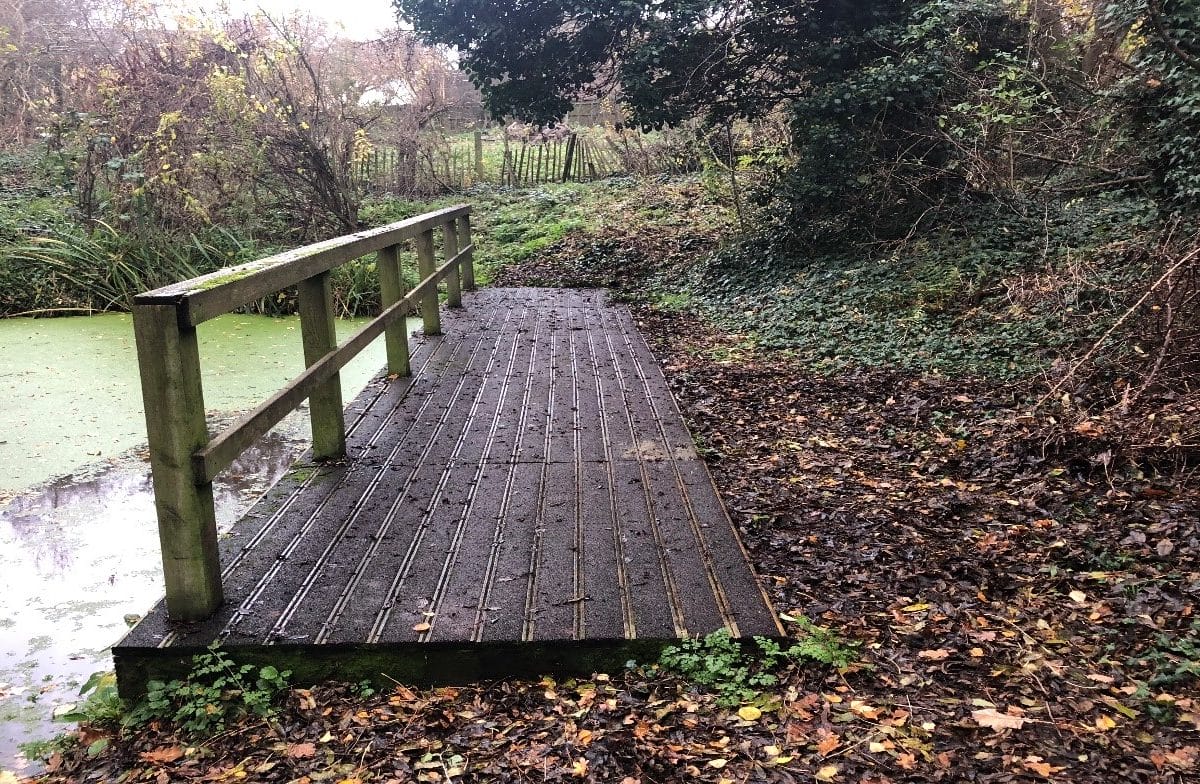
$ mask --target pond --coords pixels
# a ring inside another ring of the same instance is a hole
[[[131,320],[126,313],[59,319],[0,319],[0,558],[0,771],[29,769],[19,745],[53,736],[69,728],[50,720],[55,707],[74,702],[79,685],[94,671],[112,668],[107,648],[120,638],[129,623],[156,603],[162,592],[159,551]],[[298,319],[229,315],[199,327],[205,400],[211,421],[257,405],[303,369]],[[286,471],[308,442],[307,420],[302,413],[293,414],[219,477],[215,485],[218,524],[226,528]],[[342,371],[344,400],[351,400],[385,363],[382,341],[378,341]],[[351,320],[338,325],[342,338],[360,324]]]

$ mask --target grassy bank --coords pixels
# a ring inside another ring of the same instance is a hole
[[[214,227],[184,235],[165,235],[133,227],[118,228],[100,221],[88,229],[72,219],[67,198],[19,191],[0,196],[0,316],[49,315],[126,310],[137,293],[285,250],[255,227]],[[378,226],[466,200],[475,206],[475,225],[480,247],[481,279],[486,282],[489,270],[526,260],[570,234],[594,226],[593,204],[604,200],[612,189],[622,187],[612,182],[594,185],[562,184],[527,190],[481,187],[467,193],[421,202],[387,196],[366,200],[359,215],[364,227]],[[335,306],[341,316],[371,315],[379,310],[379,291],[373,254],[335,269],[333,279]],[[251,305],[250,311],[272,314],[292,312],[295,303],[293,291]],[[415,271],[410,264],[405,276],[409,285],[416,285]]]

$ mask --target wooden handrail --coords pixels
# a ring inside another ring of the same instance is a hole
[[[404,317],[420,307],[426,334],[439,334],[438,284],[448,280],[448,305],[461,307],[460,288],[474,289],[473,245],[470,230],[470,206],[458,205],[379,228],[329,240],[141,294],[135,297],[133,311],[169,613],[174,620],[194,621],[210,616],[223,602],[211,482],[241,453],[307,398],[312,426],[314,458],[321,459],[343,457],[346,439],[339,370],[383,333],[386,337],[389,374],[409,375],[409,352]],[[290,286],[297,285],[306,370],[210,441],[205,418],[196,325]],[[339,347],[335,338],[330,271],[339,265],[375,251],[384,311]],[[415,239],[421,282],[408,293],[400,295],[400,244]],[[434,230],[443,229],[445,261],[437,267],[434,257]]]
[[[247,448],[295,409],[321,384],[328,380],[379,336],[389,326],[415,311],[419,298],[429,291],[435,291],[438,283],[449,276],[452,271],[473,248],[468,246],[411,290],[408,294],[358,331],[345,342],[312,365],[269,399],[239,419],[193,455],[193,471],[197,482],[211,482],[219,472],[225,469]]]
[[[299,248],[167,286],[136,296],[133,303],[173,305],[179,308],[181,323],[194,326],[216,317],[362,256],[410,240],[460,217],[469,216],[470,205],[457,205],[378,228],[339,237]]]

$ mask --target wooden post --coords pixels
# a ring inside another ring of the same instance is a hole
[[[423,324],[424,335],[441,335],[441,329],[437,287],[435,286],[421,297],[421,309]],[[432,229],[421,232],[416,241],[419,273],[420,278],[424,280],[434,273],[436,269]]]
[[[180,326],[176,307],[168,305],[134,305],[134,323],[160,539],[168,614],[175,621],[197,621],[209,617],[223,602],[212,486],[210,482],[196,483],[191,456],[208,442],[195,327]]]
[[[508,173],[511,168],[511,158],[509,146],[509,141],[506,129],[503,138],[503,148],[501,172],[501,186],[512,184],[507,180]]]
[[[456,264],[450,270],[446,278],[447,286],[447,307],[462,308],[461,289],[461,280],[460,265]],[[455,219],[452,219],[443,224],[443,249],[446,262],[458,254],[459,245]]]
[[[399,257],[399,246],[394,245],[382,249],[378,252],[376,265],[380,281],[382,306],[385,310],[400,300],[403,295]],[[389,374],[401,376],[411,376],[411,371],[407,324],[406,320],[401,320],[385,328],[385,340]]]
[[[482,132],[477,129],[474,133],[475,169],[476,181],[477,184],[482,184],[485,179],[485,173],[483,157],[483,145]]]
[[[464,254],[460,268],[462,279],[462,287],[468,291],[476,291],[475,275],[473,257],[473,247]],[[468,248],[472,247],[471,219],[469,214],[461,216],[458,220],[459,224],[458,240],[461,248]]]
[[[337,346],[330,275],[327,271],[299,282],[298,299],[305,363],[310,367]],[[335,374],[310,396],[309,402],[314,458],[318,460],[339,458],[345,455],[345,431],[340,374]]]
[[[571,133],[567,140],[565,155],[564,154],[565,161],[562,173],[562,182],[566,182],[570,180],[573,159],[576,143],[576,133]]]

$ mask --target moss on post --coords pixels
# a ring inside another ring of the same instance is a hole
[[[441,328],[437,286],[432,286],[422,295],[420,303],[423,325],[423,330],[426,335],[442,335]],[[423,281],[434,274],[436,270],[433,235],[432,230],[425,230],[416,239],[419,275]]]
[[[192,455],[208,443],[195,327],[181,327],[175,305],[139,305],[134,308],[134,323],[162,555],[168,613],[173,620],[199,621],[213,614],[223,601],[212,486],[210,482],[197,480],[193,472]]]
[[[299,282],[298,299],[305,363],[308,368],[337,347],[336,329],[329,272],[324,272]],[[313,443],[313,454],[315,459],[335,459],[344,456],[346,440],[340,374],[334,374],[310,396],[309,401]]]
[[[462,308],[460,263],[456,263],[451,268],[446,276],[447,292],[447,306],[454,308]],[[450,220],[443,225],[443,250],[446,261],[456,258],[459,251],[459,242],[456,227],[457,220]]]
[[[382,249],[378,252],[376,265],[380,280],[382,306],[385,311],[403,297],[400,265],[399,246],[394,245]],[[389,373],[400,376],[411,376],[407,323],[404,319],[387,327],[385,334],[386,353]]]
[[[462,280],[462,285],[465,290],[470,291],[476,290],[475,274],[473,258],[473,245],[470,214],[459,217],[459,238],[460,246],[465,249],[465,254],[461,264]]]

